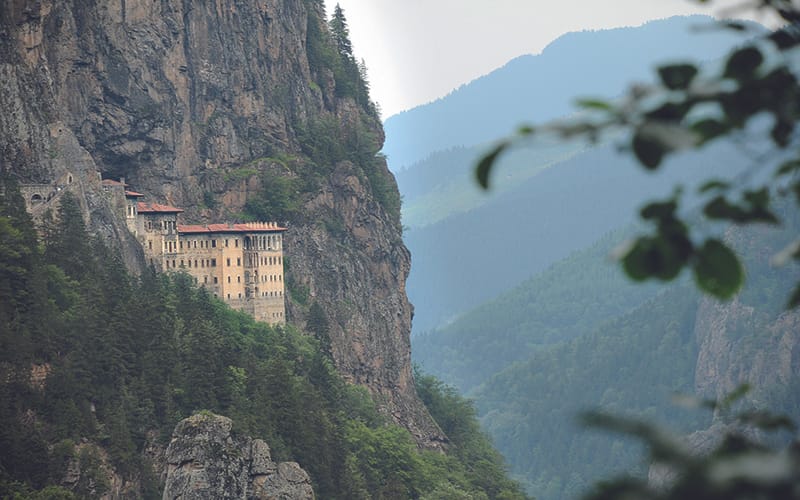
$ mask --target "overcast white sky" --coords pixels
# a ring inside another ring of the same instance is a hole
[[[368,67],[372,98],[381,106],[384,119],[398,112],[431,101],[470,81],[503,65],[511,59],[523,54],[537,54],[549,43],[565,32],[639,25],[646,21],[681,14],[701,13],[716,14],[725,5],[743,3],[739,0],[718,0],[713,7],[702,7],[689,0],[337,0],[344,11],[349,25],[356,58],[365,60]],[[332,11],[337,1],[326,0],[327,10]]]

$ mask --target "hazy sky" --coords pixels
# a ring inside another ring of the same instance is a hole
[[[443,96],[455,88],[497,68],[518,55],[539,53],[549,43],[562,34],[572,31],[639,25],[648,20],[693,13],[717,14],[723,5],[742,2],[737,0],[716,1],[713,8],[703,7],[689,0],[373,0],[338,0],[347,18],[356,57],[365,60],[368,67],[372,98],[381,106],[384,119],[398,112]],[[330,12],[337,0],[325,0]]]

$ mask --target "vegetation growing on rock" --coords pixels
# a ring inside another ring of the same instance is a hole
[[[477,498],[492,494],[474,475],[474,465],[491,460],[497,477],[491,479],[521,499],[519,488],[505,478],[502,466],[489,446],[468,457],[420,451],[409,433],[381,416],[367,392],[344,382],[318,341],[293,327],[271,327],[230,309],[181,273],[169,276],[146,273],[138,280],[127,274],[117,255],[86,234],[80,210],[71,196],[64,196],[57,219],[45,229],[41,243],[12,182],[4,178],[0,199],[0,323],[0,396],[0,497],[44,495],[47,489],[87,499],[100,496],[116,483],[126,484],[143,498],[160,498],[159,467],[167,441],[177,421],[204,409],[232,417],[236,430],[269,442],[275,460],[296,460],[309,473],[319,498],[395,498],[398,493],[413,499],[437,491],[452,490]],[[313,326],[322,333],[321,318]]]

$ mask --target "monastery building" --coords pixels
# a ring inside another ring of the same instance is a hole
[[[232,307],[250,314],[257,320],[273,324],[285,324],[285,309],[282,235],[287,229],[270,222],[257,222],[230,224],[184,225],[178,223],[178,217],[183,210],[172,206],[140,201],[145,195],[125,189],[124,178],[120,182],[106,179],[102,181],[105,189],[111,191],[124,191],[126,221],[129,229],[141,242],[148,263],[158,270],[169,272],[182,271],[192,276],[197,284],[207,289]]]

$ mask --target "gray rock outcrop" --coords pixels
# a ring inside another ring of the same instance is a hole
[[[183,420],[176,426],[166,454],[167,464],[167,474],[163,500],[222,499],[314,500],[314,494],[308,474],[295,462],[272,462],[269,446],[262,440],[238,435],[232,431],[232,422],[229,418],[208,413],[201,413]]]

